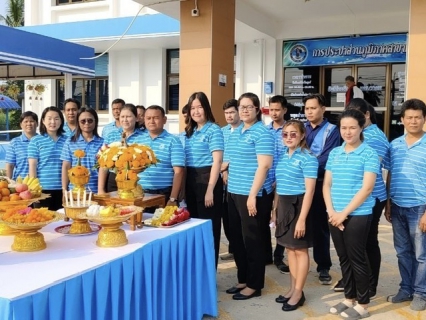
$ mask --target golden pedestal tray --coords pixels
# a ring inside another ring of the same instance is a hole
[[[13,251],[24,252],[31,252],[38,251],[42,250],[46,248],[46,243],[43,234],[38,231],[49,223],[63,219],[63,215],[57,212],[53,211],[48,211],[55,217],[51,220],[43,222],[31,223],[16,223],[12,222],[4,221],[0,218],[0,221],[9,226],[16,231],[14,234],[14,241],[11,247]]]
[[[12,208],[18,206],[27,206],[31,205],[31,204],[50,197],[50,195],[48,194],[44,194],[42,193],[37,197],[26,200],[10,201],[3,201],[5,202],[0,201],[0,212],[5,212],[8,208]],[[0,222],[0,236],[3,235],[11,235],[15,234],[16,230],[12,228],[8,225],[2,222]]]
[[[82,219],[79,217],[81,214],[85,214],[89,206],[87,201],[87,205],[83,206],[84,205],[76,206],[78,205],[72,206],[64,204],[63,203],[63,207],[65,211],[65,215],[71,219],[73,220],[69,232],[69,234],[80,234],[91,233],[93,232],[91,227],[87,219]],[[92,201],[91,201],[90,205],[96,205],[99,203]]]
[[[102,247],[117,247],[126,245],[128,241],[126,234],[121,228],[123,222],[127,221],[131,217],[137,214],[142,212],[142,208],[134,206],[123,206],[122,209],[125,209],[130,207],[134,210],[127,214],[109,217],[93,216],[89,216],[86,214],[81,214],[78,218],[87,219],[101,225],[102,227],[98,234],[98,238],[96,242],[97,246]]]

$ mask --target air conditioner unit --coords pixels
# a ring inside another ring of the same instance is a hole
[[[137,2],[145,6],[151,6],[151,5],[167,3],[172,2],[187,1],[185,0],[134,0]]]

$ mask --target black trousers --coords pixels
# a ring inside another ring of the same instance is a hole
[[[222,212],[222,220],[224,232],[227,239],[229,243],[228,247],[228,251],[229,253],[233,253],[233,247],[230,232],[231,234],[230,226],[228,210],[228,197],[227,186],[225,186],[224,189],[223,201]]]
[[[230,193],[228,200],[229,214],[231,229],[231,236],[233,240],[234,250],[234,258],[237,268],[237,277],[239,283],[246,283],[248,287],[257,290],[264,288],[265,270],[265,242],[271,238],[265,240],[265,225],[269,227],[270,214],[272,207],[273,192],[267,195],[265,191],[262,196],[256,198],[256,204],[257,214],[254,216],[249,216],[247,205],[248,196]]]
[[[63,207],[62,204],[63,197],[63,193],[62,190],[43,190],[43,193],[48,194],[50,194],[50,198],[45,199],[33,204],[33,207],[36,208],[46,207],[50,210],[55,211]]]
[[[380,218],[384,208],[386,204],[386,200],[381,202],[380,200],[376,199],[375,205],[373,208],[373,212],[371,225],[367,240],[366,251],[370,268],[371,273],[370,278],[370,289],[376,292],[377,288],[378,282],[381,263],[381,253],[378,240],[378,230]]]
[[[277,243],[275,249],[273,253],[273,260],[274,264],[278,265],[279,263],[283,262],[284,256],[284,252],[285,248],[281,245]],[[268,257],[265,259],[268,260]]]
[[[373,214],[358,216],[348,216],[348,219],[343,223],[345,228],[342,232],[336,227],[330,225],[330,231],[335,248],[338,255],[343,278],[345,299],[356,299],[361,304],[368,304],[370,301],[369,295],[370,281],[370,272],[366,256],[366,245]]]
[[[323,186],[323,181],[316,181],[315,192],[309,214],[315,227],[313,229],[313,238],[314,242],[313,251],[313,258],[317,265],[317,272],[320,272],[322,270],[330,270],[332,265],[330,251],[330,233],[328,221],[328,216],[323,196],[322,188]]]
[[[106,186],[106,192],[113,192],[118,190],[117,184],[115,178],[116,178],[116,174],[113,172],[108,172],[108,174]]]
[[[214,206],[206,208],[205,203],[205,196],[210,176],[211,167],[203,167],[199,168],[187,167],[186,186],[186,199],[188,211],[190,212],[191,217],[203,219],[208,219],[212,220],[214,243],[216,267],[217,267],[219,250],[220,245],[221,225],[223,194],[223,179],[219,176],[213,191],[213,196]]]

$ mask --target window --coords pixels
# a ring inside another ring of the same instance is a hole
[[[167,95],[166,100],[166,112],[179,112],[179,49],[172,49],[167,51],[167,74],[166,87],[167,85],[166,91]]]
[[[86,2],[102,1],[104,0],[58,0],[56,1],[57,5],[70,4]]]
[[[72,98],[80,101],[82,106],[91,108],[97,111],[108,111],[108,102],[109,98],[108,93],[108,78],[96,78],[94,79],[73,79],[72,86]],[[62,110],[65,99],[64,80],[57,80],[56,87],[57,85],[57,106]]]

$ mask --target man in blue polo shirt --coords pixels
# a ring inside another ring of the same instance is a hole
[[[384,165],[389,171],[387,185],[390,186],[390,196],[385,211],[386,219],[393,224],[394,246],[397,253],[399,270],[401,278],[400,287],[398,293],[387,298],[388,302],[397,303],[411,300],[410,309],[417,311],[426,310],[426,169],[426,136],[423,130],[426,118],[426,106],[424,102],[418,99],[410,99],[403,103],[401,111],[401,120],[404,126],[406,134],[392,141],[390,148],[390,161]]]
[[[114,100],[113,101],[111,105],[112,110],[112,114],[114,118],[114,121],[105,125],[102,131],[102,138],[106,138],[110,132],[118,130],[121,127],[119,119],[120,119],[120,112],[122,108],[125,104],[125,101],[121,99],[118,98]]]
[[[303,99],[305,115],[308,121],[305,123],[306,133],[306,142],[312,152],[317,158],[319,164],[314,196],[309,214],[312,218],[313,224],[315,225],[314,232],[314,242],[313,253],[314,259],[317,264],[317,271],[319,274],[319,283],[325,285],[331,284],[332,280],[329,271],[331,266],[330,245],[330,233],[328,223],[328,217],[322,191],[325,168],[330,151],[334,148],[340,145],[340,137],[339,130],[324,117],[326,100],[324,96],[320,94],[310,94]]]
[[[275,171],[274,169],[276,166],[277,160],[283,149],[282,134],[282,130],[285,123],[284,117],[287,112],[287,101],[285,97],[280,95],[276,95],[269,99],[269,115],[272,121],[267,127],[273,135],[275,139],[275,152],[272,169],[269,171],[268,176],[272,176]],[[273,261],[276,266],[281,272],[286,274],[289,273],[289,267],[283,262],[284,256],[284,250],[285,248],[277,243],[275,249],[273,253]],[[269,245],[272,252],[272,247],[269,241],[267,244],[267,263],[271,254],[269,254]],[[270,235],[270,229],[268,229],[269,233]],[[275,177],[272,178],[275,180]]]
[[[142,186],[145,192],[153,194],[161,194],[165,195],[167,201],[167,205],[178,205],[178,196],[181,188],[184,175],[185,160],[183,147],[178,137],[167,132],[164,128],[167,119],[163,107],[154,105],[147,108],[145,112],[145,125],[147,130],[137,139],[137,143],[149,146],[154,152],[159,162],[157,165],[151,166],[139,174],[139,182]]]
[[[66,122],[64,123],[64,127],[65,135],[68,137],[73,136],[76,130],[77,125],[77,113],[81,106],[81,105],[80,101],[72,98],[69,98],[64,101],[64,113]]]

